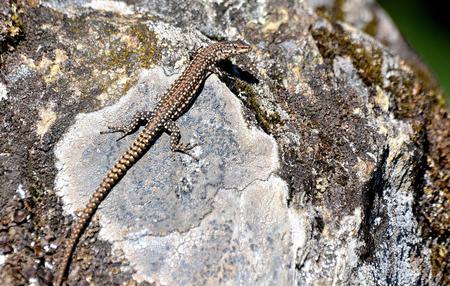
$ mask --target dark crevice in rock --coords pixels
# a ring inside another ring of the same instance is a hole
[[[289,187],[288,192],[287,203],[289,207],[299,208],[302,203],[304,197],[306,201],[310,201],[313,197],[315,186],[314,175],[304,165],[304,161],[301,157],[301,153],[291,146],[289,147],[285,146],[281,148],[282,156],[282,162],[285,162],[282,167],[279,175],[287,182]]]
[[[226,73],[233,77],[237,78],[249,84],[258,84],[259,82],[258,78],[253,74],[237,65],[233,64],[230,60],[223,60],[218,63],[218,67]]]
[[[373,252],[376,246],[375,244],[380,240],[377,236],[384,228],[381,226],[376,226],[375,223],[376,218],[381,218],[387,215],[380,209],[381,205],[380,199],[381,201],[383,194],[383,190],[387,187],[388,179],[384,177],[385,175],[387,159],[389,154],[389,148],[386,146],[382,153],[377,167],[373,172],[371,177],[364,187],[362,195],[363,201],[363,220],[359,234],[365,243],[364,247],[360,253],[361,259],[365,261],[373,257]]]
[[[312,226],[313,232],[312,230],[312,235],[314,240],[319,241],[323,230],[325,227],[325,223],[323,219],[320,214],[320,213],[317,212],[315,217],[314,218]]]
[[[248,109],[252,111],[254,118],[259,124],[260,127],[268,134],[276,135],[276,130],[281,121],[280,115],[276,113],[268,114],[261,102],[260,98],[253,86],[254,85],[259,83],[258,78],[248,71],[244,70],[233,64],[228,60],[219,62],[219,67],[229,75],[221,78],[221,79],[233,93],[237,95]]]

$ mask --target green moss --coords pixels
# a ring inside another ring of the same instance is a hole
[[[16,1],[9,1],[9,7],[5,8],[5,14],[0,14],[0,55],[5,52],[9,50],[13,50],[18,43],[24,36],[24,27],[22,17],[24,10],[20,3]],[[1,64],[1,58],[0,61]]]
[[[282,123],[281,116],[276,112],[272,114],[268,115],[265,110],[261,105],[259,98],[257,94],[254,90],[251,85],[241,80],[235,80],[234,85],[236,91],[243,93],[245,97],[243,101],[245,105],[255,113],[256,119],[260,124],[263,129],[268,133],[273,133],[278,125]]]
[[[378,28],[379,20],[375,13],[373,13],[371,21],[364,27],[363,31],[369,35],[374,36],[376,35]]]
[[[336,0],[333,5],[332,7],[324,5],[319,6],[315,9],[315,13],[319,16],[328,20],[332,22],[339,21],[343,21],[345,17],[345,14],[343,9],[343,5],[345,2],[345,0]]]
[[[345,2],[345,0],[335,0],[335,2],[333,8],[334,19],[338,21],[344,21],[345,19],[345,14],[343,8],[343,6]]]
[[[334,31],[329,31],[323,28],[314,30],[312,30],[312,35],[317,43],[320,52],[323,58],[332,62],[336,56],[347,56],[352,60],[353,64],[356,68],[359,75],[363,81],[367,86],[371,86],[373,84],[381,86],[383,82],[382,71],[383,57],[381,49],[371,46],[365,46],[352,40],[349,34],[342,30],[342,28],[338,25],[334,25]]]
[[[322,5],[324,6],[320,6],[316,7],[315,12],[317,15],[321,17],[330,21],[333,21],[334,19],[333,15],[331,13],[330,9],[327,8],[329,7]]]
[[[431,248],[431,252],[432,270],[434,275],[435,275],[439,273],[446,273],[450,270],[449,259],[449,252],[448,248],[449,247],[444,244],[434,243],[433,247]],[[442,282],[444,283],[441,285],[450,285],[447,283],[450,283],[450,278],[447,277],[449,276],[444,276]]]
[[[105,21],[100,21],[87,16],[80,20],[71,22],[69,28],[70,32],[74,38],[79,38],[79,44],[83,45],[83,48],[74,50],[76,56],[85,68],[85,70],[90,71],[92,75],[86,74],[87,75],[80,74],[87,88],[92,86],[91,78],[96,78],[96,85],[101,94],[109,94],[113,97],[125,93],[136,81],[136,72],[143,68],[147,69],[160,61],[161,55],[156,34],[147,27],[144,23],[138,22],[131,22],[120,29],[116,24]],[[117,88],[117,82],[126,78],[126,80],[121,87]],[[93,38],[100,44],[92,45]],[[85,34],[90,34],[90,37],[86,38]]]
[[[423,100],[422,96],[414,96],[414,89],[416,84],[418,84],[413,76],[402,72],[401,76],[393,76],[388,79],[390,83],[386,88],[394,97],[394,107],[393,111],[396,117],[401,119],[408,118],[414,118],[420,113],[419,110],[422,110]]]
[[[149,30],[146,26],[141,24],[131,27],[131,35],[137,39],[139,43],[139,47],[135,51],[137,54],[140,65],[144,68],[148,68],[152,66],[155,62],[160,60],[160,54],[157,48],[156,44],[157,40],[154,32]]]
[[[145,24],[141,23],[132,22],[120,28],[114,23],[101,19],[93,19],[88,15],[72,21],[67,20],[67,30],[69,31],[71,38],[79,39],[79,44],[83,44],[83,48],[75,51],[76,55],[81,58],[85,65],[94,67],[99,70],[116,70],[125,69],[128,75],[138,68],[149,68],[160,60],[160,50],[158,47],[156,34],[148,28]],[[99,42],[93,46],[92,41]],[[86,38],[86,34],[91,35]]]
[[[319,6],[315,9],[315,13],[319,16],[331,22],[345,21],[345,12],[343,6],[346,0],[336,0],[332,6],[328,6],[324,5]],[[363,29],[364,32],[371,36],[375,36],[378,28],[379,20],[375,13],[372,11],[372,19],[366,25]]]
[[[132,78],[132,79],[126,81],[126,82],[123,87],[123,92],[127,93],[129,89],[136,84],[137,80],[136,78]]]
[[[104,66],[104,69],[115,70],[125,69],[127,75],[133,74],[137,70],[140,68],[149,68],[160,60],[160,51],[157,45],[157,41],[156,34],[148,29],[144,24],[139,23],[130,27],[124,34],[129,37],[128,43],[123,41],[123,35],[114,34],[110,35],[110,38],[115,38],[109,43],[110,48],[104,51],[103,57],[97,58],[99,66]],[[102,85],[100,85],[100,89],[103,92],[107,92],[110,86],[114,84],[118,80],[121,75],[112,73],[111,72],[110,77],[106,78]],[[123,86],[122,92],[128,91],[129,89],[136,80],[131,77]]]
[[[149,68],[160,59],[160,54],[157,45],[157,41],[155,33],[142,24],[137,24],[130,27],[127,33],[134,45],[132,46],[123,42],[121,38],[115,38],[110,44],[112,47],[104,52],[104,57],[100,60],[105,62],[107,69],[126,68],[128,72],[131,68],[137,68],[133,63],[137,63],[141,68]]]

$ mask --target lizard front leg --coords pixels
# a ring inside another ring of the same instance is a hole
[[[148,123],[153,116],[153,112],[149,111],[139,111],[141,112],[136,112],[135,114],[128,124],[124,124],[119,126],[113,126],[115,127],[108,126],[108,130],[106,131],[101,131],[100,134],[104,134],[117,132],[121,132],[124,134],[119,138],[116,140],[118,141],[123,138],[130,134],[134,133],[138,128],[138,127]]]
[[[224,76],[224,72],[216,65],[214,65],[208,68],[208,72],[207,76],[211,75],[212,74],[216,74],[219,78],[223,78]]]

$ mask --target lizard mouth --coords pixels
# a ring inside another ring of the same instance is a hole
[[[250,52],[252,49],[250,45],[241,40],[237,40],[236,42],[235,40],[232,46],[235,54],[242,54]]]
[[[250,45],[247,45],[240,47],[239,50],[240,53],[246,53],[251,51],[252,49]]]
[[[252,49],[250,45],[246,44],[242,44],[236,49],[239,51],[237,52],[241,54],[250,52]]]

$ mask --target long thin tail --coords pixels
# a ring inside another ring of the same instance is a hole
[[[139,135],[132,145],[121,157],[108,172],[97,189],[92,196],[82,213],[79,220],[75,225],[68,241],[67,241],[62,262],[59,268],[54,285],[57,286],[61,286],[73,251],[81,235],[89,223],[90,219],[94,214],[99,205],[105,198],[111,190],[123,177],[127,171],[145,152],[148,148],[154,136],[155,132],[151,131],[146,127]]]

